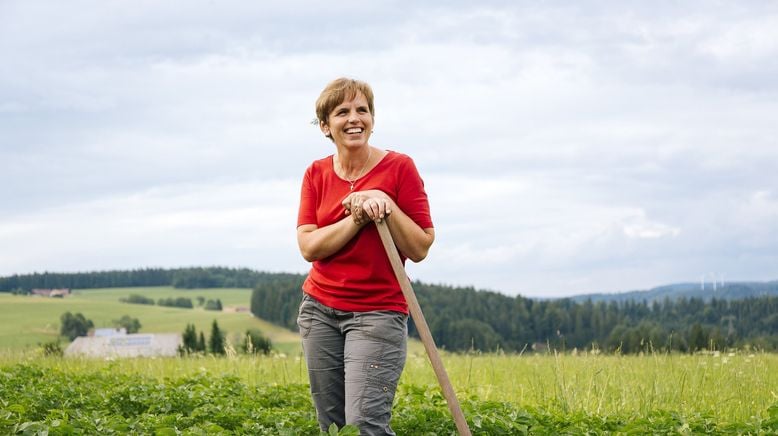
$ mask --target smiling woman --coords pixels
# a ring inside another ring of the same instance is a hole
[[[303,179],[297,229],[298,243],[302,256],[313,264],[303,287],[304,295],[297,320],[308,365],[311,391],[321,429],[326,431],[332,423],[340,427],[349,424],[357,425],[363,435],[394,435],[389,423],[396,386],[405,364],[406,352],[408,308],[373,221],[385,221],[403,258],[418,262],[425,258],[435,237],[424,185],[412,160],[406,155],[373,147],[368,143],[374,124],[373,92],[365,82],[342,78],[328,84],[315,104],[321,132],[335,144],[336,153],[313,163],[307,170]]]

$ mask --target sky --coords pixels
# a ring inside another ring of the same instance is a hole
[[[311,267],[298,253],[295,229],[301,177],[311,161],[334,153],[334,147],[312,122],[316,97],[330,80],[344,75],[369,82],[375,92],[375,130],[370,144],[411,155],[425,181],[437,238],[426,260],[406,266],[413,280],[541,297],[646,289],[668,283],[778,279],[778,3],[769,1],[716,2],[544,1],[415,2],[371,1],[310,2],[184,1],[0,1],[0,233],[0,274],[219,265],[275,272],[305,272]]]

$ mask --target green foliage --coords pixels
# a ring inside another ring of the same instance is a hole
[[[92,321],[85,318],[83,314],[79,313],[74,315],[68,311],[61,315],[60,320],[61,321],[60,328],[60,335],[68,338],[68,340],[72,341],[77,337],[82,336],[86,336],[89,330],[95,326]]]
[[[270,339],[264,336],[259,329],[251,329],[247,330],[240,348],[244,353],[251,354],[261,353],[265,354],[269,354],[272,349],[272,343]]]
[[[518,296],[512,297],[489,291],[427,284],[415,282],[413,286],[438,347],[453,351],[479,350],[484,351],[504,350],[516,352],[547,344],[554,350],[602,348],[606,351],[626,353],[661,351],[693,351],[751,347],[770,351],[778,349],[778,296],[768,296],[739,300],[720,300],[684,299],[659,301],[591,302],[578,303],[569,299],[551,300],[535,300]],[[295,330],[303,278],[289,278],[261,284],[254,288],[251,300],[251,311],[255,316]],[[414,324],[409,322],[409,335],[419,337]]]
[[[260,318],[288,328],[293,330],[297,330],[296,319],[298,310],[302,296],[302,285],[305,277],[303,276],[285,278],[281,277],[274,281],[258,284],[254,289],[252,293],[250,305],[251,313]]]
[[[127,315],[123,315],[122,317],[113,321],[114,326],[118,328],[125,328],[128,334],[138,333],[142,326],[138,318],[134,318]]]
[[[201,331],[199,334],[195,351],[203,353],[207,352],[206,351],[206,343],[204,333]]]
[[[205,304],[204,309],[207,310],[222,311],[223,307],[220,299],[216,299],[216,300],[209,299]]]
[[[226,354],[225,345],[225,335],[220,329],[216,320],[214,320],[212,324],[211,334],[209,338],[209,351],[214,354],[221,355]]]
[[[244,268],[208,267],[193,267],[172,269],[152,268],[129,270],[120,270],[74,273],[55,273],[47,272],[0,277],[0,292],[9,292],[15,289],[54,288],[87,289],[118,287],[139,287],[172,286],[185,289],[204,288],[252,288],[260,283],[271,282],[279,279],[286,280],[291,277],[300,277],[300,274],[273,273],[257,271]]]
[[[182,343],[180,351],[179,349],[179,354],[191,354],[197,351],[198,346],[197,343],[197,334],[196,329],[194,324],[187,324],[187,325],[182,335]]]
[[[720,288],[715,298],[687,292],[700,288],[695,284],[666,286],[649,295],[633,293],[627,301],[591,300],[536,300],[466,287],[455,287],[414,282],[414,288],[439,346],[452,351],[480,350],[489,351],[498,348],[505,351],[533,350],[533,345],[547,345],[554,350],[589,349],[593,347],[624,353],[742,349],[778,350],[778,281],[759,283],[732,283]],[[172,285],[187,289],[198,287],[252,287],[251,310],[255,316],[296,331],[296,318],[304,276],[299,274],[279,274],[232,268],[210,267],[203,268],[153,269],[64,274],[60,273],[40,273],[0,277],[0,291],[27,290],[34,288],[53,288],[88,289],[100,287]],[[192,307],[191,299],[162,301],[176,307]],[[410,336],[418,336],[412,321],[409,326]],[[671,298],[681,292],[692,297]]]
[[[120,298],[120,301],[126,303],[135,304],[154,305],[155,303],[154,299],[146,297],[141,295],[136,294],[132,294],[126,298]]]
[[[329,436],[334,436],[338,435],[345,436],[359,436],[360,433],[358,427],[351,425],[347,425],[339,429],[337,425],[334,423],[330,425],[326,434]]]
[[[175,307],[182,308],[186,308],[190,309],[194,307],[191,298],[181,297],[175,298],[162,298],[158,299],[157,304],[160,306]]]
[[[39,345],[44,356],[48,356],[61,357],[64,353],[59,340],[55,341],[51,341]]]
[[[129,374],[111,370],[64,371],[54,368],[43,368],[34,364],[17,364],[0,369],[0,434],[183,434],[320,435],[307,385],[299,384],[250,386],[233,376],[216,376],[205,371],[189,376],[159,380],[136,374]],[[761,411],[755,410],[752,419],[736,422],[719,422],[706,413],[684,414],[659,408],[636,414],[615,414],[604,416],[590,413],[561,411],[496,401],[483,401],[471,396],[462,398],[461,405],[473,434],[497,435],[553,434],[775,434],[778,430],[778,402]],[[439,389],[402,383],[397,392],[391,427],[399,434],[428,435],[450,435],[456,430]],[[330,426],[325,435],[355,435],[359,432],[353,425],[338,429]]]

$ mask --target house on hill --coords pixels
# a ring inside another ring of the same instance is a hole
[[[86,337],[77,337],[64,351],[65,356],[77,356],[99,358],[137,357],[175,357],[182,342],[182,335],[177,333],[155,333],[153,334],[116,334]]]
[[[35,295],[49,297],[57,297],[61,298],[70,295],[70,289],[64,288],[59,289],[31,289],[31,295]]]
[[[126,336],[127,332],[126,328],[122,327],[120,328],[98,328],[91,332],[89,336],[103,337],[114,336]]]

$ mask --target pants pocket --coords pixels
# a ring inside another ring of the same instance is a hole
[[[362,416],[371,418],[379,422],[388,422],[391,416],[392,407],[398,380],[393,371],[387,367],[382,371],[372,372],[368,372],[369,376],[364,387],[360,410]]]
[[[378,311],[374,312],[367,312],[359,313],[360,330],[368,337],[393,344],[397,344],[403,342],[407,335],[407,315],[398,312],[386,311]]]
[[[313,322],[313,303],[310,296],[305,293],[299,307],[297,320],[298,330],[300,334],[303,338],[307,337],[311,330]]]

